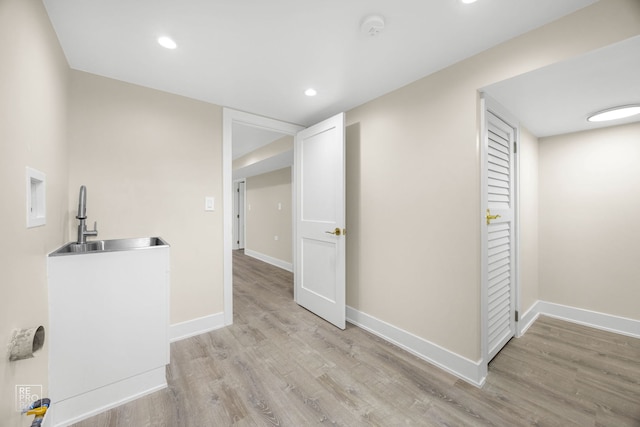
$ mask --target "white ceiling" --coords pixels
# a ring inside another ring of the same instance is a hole
[[[245,124],[233,123],[232,128],[233,160],[237,159],[277,140],[285,136],[285,134],[265,129],[251,126]],[[238,180],[262,174],[291,166],[293,163],[293,149],[262,160],[244,167],[233,169],[233,181]]]
[[[640,104],[640,35],[598,50],[488,86],[484,90],[502,105],[536,136],[542,137],[640,121],[640,115],[610,122],[595,123],[587,122],[587,117],[596,112],[616,106]]]
[[[233,159],[236,159],[250,153],[263,146],[282,138],[285,134],[269,130],[235,123],[232,125],[233,147]]]
[[[268,0],[43,0],[69,63],[72,68],[302,125],[310,125],[341,111],[345,111],[477,53],[590,4],[596,0],[480,0],[470,5],[463,5],[460,0]],[[379,14],[385,18],[386,27],[380,35],[373,37],[360,33],[360,23],[368,14]],[[177,41],[178,49],[168,50],[157,45],[156,38],[167,34]],[[303,93],[310,86],[319,92],[315,98],[306,97]]]

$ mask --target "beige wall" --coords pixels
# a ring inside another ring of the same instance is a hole
[[[14,411],[14,392],[16,384],[42,384],[47,394],[48,346],[46,336],[44,349],[31,359],[9,363],[6,351],[13,330],[43,325],[48,329],[48,305],[46,271],[46,254],[65,242],[67,234],[67,155],[66,134],[68,67],[41,2],[34,0],[0,0],[0,90],[0,198],[1,202],[0,239],[0,349],[0,425],[10,427],[27,425],[25,417]],[[26,229],[26,183],[25,170],[28,165],[46,174],[47,210],[46,226]]]
[[[221,108],[217,106],[73,70],[71,81],[69,136],[69,239],[76,239],[75,231],[79,186],[87,185],[87,213],[89,226],[98,221],[99,238],[106,239],[146,236],[161,236],[171,244],[171,323],[177,323],[217,313],[223,311],[222,255]],[[213,196],[216,200],[216,211],[204,212],[204,196]]]
[[[347,251],[347,303],[352,307],[475,361],[480,359],[480,263],[479,224],[481,220],[478,142],[478,88],[637,35],[640,31],[640,2],[633,0],[610,0],[597,3],[576,13],[496,47],[347,112],[347,175],[347,227],[349,231]]]
[[[519,181],[518,186],[519,208],[518,215],[520,235],[519,248],[519,306],[520,314],[524,315],[539,299],[539,156],[539,140],[525,128],[520,125],[520,134],[518,159],[519,163]]]
[[[540,292],[542,300],[640,320],[640,264],[639,260],[640,247],[640,123],[540,139]]]
[[[292,190],[291,167],[282,169],[246,179],[246,212],[245,249],[257,252],[287,263],[292,263]],[[277,209],[280,202],[282,209]],[[278,240],[274,240],[274,236],[278,236]]]

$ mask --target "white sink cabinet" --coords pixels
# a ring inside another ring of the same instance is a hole
[[[156,245],[147,247],[55,255],[56,251],[48,256],[49,312],[49,393],[52,403],[49,426],[65,426],[167,386],[165,368],[169,361],[169,245],[155,237]]]

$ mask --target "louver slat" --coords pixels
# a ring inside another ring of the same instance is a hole
[[[509,141],[508,136],[498,130],[491,130],[489,133],[488,150],[488,167],[487,171],[488,177],[488,207],[493,208],[508,209],[511,205],[511,193],[510,189],[511,177],[511,171]]]

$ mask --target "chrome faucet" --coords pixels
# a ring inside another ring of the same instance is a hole
[[[85,244],[87,236],[98,236],[97,226],[97,222],[94,222],[94,230],[87,230],[86,222],[86,188],[83,184],[80,188],[79,198],[78,213],[76,217],[79,221],[78,229],[78,233],[77,244]]]

